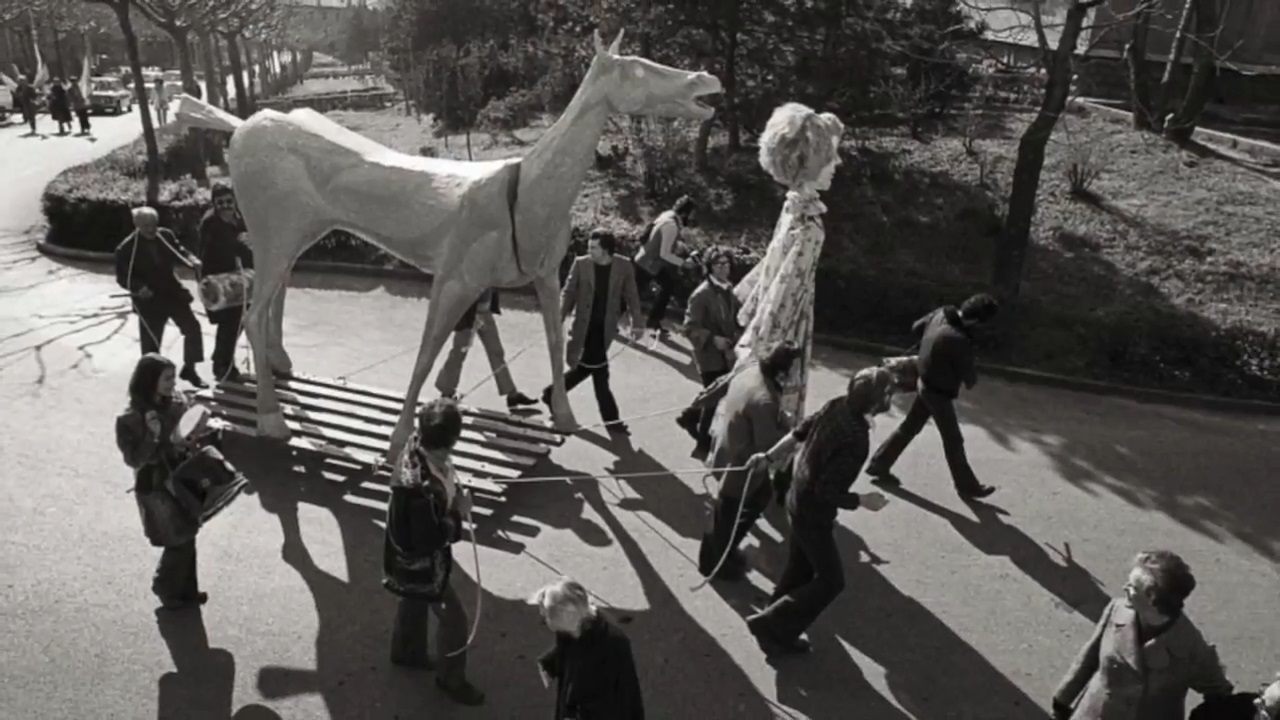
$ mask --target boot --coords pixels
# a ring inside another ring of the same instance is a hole
[[[187,382],[198,389],[205,389],[209,386],[199,375],[193,365],[184,365],[178,377]]]

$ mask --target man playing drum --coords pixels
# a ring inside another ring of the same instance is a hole
[[[251,249],[244,240],[246,227],[238,212],[232,187],[217,183],[212,190],[213,208],[205,214],[199,225],[200,257],[202,263],[201,298],[205,302],[208,320],[217,327],[211,360],[216,381],[239,381],[239,374],[234,361],[235,348],[243,325],[243,316],[252,280],[253,258]]]

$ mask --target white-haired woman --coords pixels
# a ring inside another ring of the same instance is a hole
[[[564,578],[538,590],[530,599],[531,604],[538,606],[546,624],[556,635],[555,645],[537,660],[545,684],[553,680],[557,682],[556,720],[644,720],[643,703],[629,640],[621,630],[598,613],[585,588],[575,580]]]
[[[821,216],[826,210],[818,195],[829,188],[836,168],[841,162],[838,149],[845,125],[833,114],[817,112],[800,103],[788,103],[775,109],[760,138],[759,162],[765,171],[789,191],[764,258],[734,289],[742,304],[738,320],[745,329],[735,349],[740,360],[758,348],[782,341],[793,341],[805,350],[798,383],[784,395],[783,408],[795,418],[803,417],[809,359],[812,346],[814,290],[817,265],[825,237]]]

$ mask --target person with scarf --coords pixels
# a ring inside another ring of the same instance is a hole
[[[745,562],[737,549],[767,507],[772,494],[766,471],[758,469],[749,470],[744,467],[756,454],[770,450],[790,429],[781,401],[786,386],[795,376],[796,367],[803,351],[792,342],[783,342],[767,350],[754,365],[736,374],[729,383],[714,432],[712,450],[707,462],[710,472],[719,478],[720,486],[710,512],[710,530],[703,535],[698,558],[699,572],[705,577],[724,579],[740,579],[745,571]]]
[[[234,192],[230,186],[218,182],[211,190],[212,206],[199,223],[200,255],[203,276],[210,276],[252,270],[254,266],[252,250],[245,241],[246,227],[237,209]],[[242,304],[206,312],[208,319],[217,328],[212,356],[212,368],[216,380],[236,382],[240,380],[240,374],[235,365],[235,349],[243,323],[243,316],[246,306]]]
[[[138,359],[129,384],[129,406],[115,421],[116,442],[126,464],[134,470],[134,492],[145,534],[153,546],[164,548],[153,577],[152,590],[165,608],[177,610],[206,603],[208,595],[198,589],[195,539],[200,527],[230,503],[247,487],[247,481],[212,447],[198,447],[196,442],[177,433],[179,422],[189,408],[186,399],[175,390],[175,365],[160,354],[150,353]]]
[[[736,361],[733,349],[741,333],[737,315],[741,306],[728,279],[731,268],[731,256],[727,248],[713,248],[705,257],[706,278],[691,295],[687,305],[684,328],[692,346],[694,362],[704,389],[730,372]],[[696,452],[701,455],[708,452],[711,442],[709,433],[717,404],[709,402],[701,407],[686,408],[677,418],[676,423],[692,436],[697,445]]]
[[[544,684],[556,683],[556,720],[643,720],[645,716],[642,695],[629,639],[619,627],[605,618],[591,602],[587,590],[578,582],[567,577],[540,589],[529,600],[538,607],[546,625],[555,635],[555,644],[537,660],[537,665]]]
[[[903,420],[871,457],[866,472],[876,484],[888,487],[900,486],[902,481],[892,473],[892,467],[910,443],[932,418],[942,440],[944,455],[957,493],[966,500],[983,499],[995,492],[995,488],[979,482],[968,461],[964,440],[954,406],[962,385],[971,390],[977,382],[976,361],[973,346],[973,333],[976,328],[993,320],[999,309],[997,301],[988,294],[977,294],[967,299],[959,308],[944,306],[917,320],[913,327],[914,334],[919,337],[917,361],[918,377],[916,397]]]
[[[485,694],[466,679],[467,614],[451,581],[454,564],[451,546],[460,539],[463,518],[471,503],[460,487],[450,455],[462,432],[462,415],[455,401],[441,398],[426,403],[418,415],[418,428],[413,446],[402,456],[404,465],[392,474],[390,503],[387,510],[383,558],[384,588],[399,598],[391,640],[391,662],[399,666],[430,669],[433,665],[428,655],[428,613],[434,613],[439,621],[435,665],[439,669],[435,685],[456,703],[470,707],[484,704]]]
[[[60,78],[55,78],[50,87],[48,101],[51,118],[58,124],[58,135],[66,135],[70,131],[72,122],[71,107],[67,91]]]
[[[844,570],[833,531],[840,510],[881,510],[888,502],[880,492],[858,494],[851,491],[869,451],[870,417],[887,411],[896,386],[894,374],[884,367],[863,368],[850,380],[846,394],[829,401],[766,452],[755,455],[746,464],[755,471],[790,463],[792,478],[785,502],[791,528],[788,540],[788,560],[766,608],[748,618],[747,626],[766,653],[806,652],[810,645],[800,637],[845,588]]]
[[[200,323],[190,308],[194,298],[175,275],[175,259],[199,273],[201,262],[184,249],[170,230],[159,227],[159,215],[155,209],[143,206],[132,211],[135,230],[114,251],[117,284],[130,293],[132,306],[138,318],[142,354],[160,352],[165,327],[171,319],[183,334],[183,365],[178,377],[198,388],[208,387],[196,370],[196,365],[203,361],[203,339]]]

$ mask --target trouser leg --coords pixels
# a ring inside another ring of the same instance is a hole
[[[183,544],[165,547],[162,552],[153,577],[152,591],[164,604],[173,603],[192,598],[198,593],[198,580],[196,574],[196,553],[195,540]]]
[[[676,277],[674,270],[670,267],[666,267],[664,261],[664,267],[658,271],[655,279],[659,288],[647,319],[647,327],[651,329],[661,329],[661,323],[672,296]]]
[[[607,423],[617,422],[620,416],[618,406],[610,385],[610,371],[607,363],[591,370],[594,391],[602,420]]]
[[[783,640],[795,639],[808,628],[843,590],[845,585],[844,571],[834,537],[832,523],[793,517],[792,538],[808,566],[810,577],[806,583],[799,572],[791,579],[785,592],[777,595],[777,599],[751,621],[753,631],[763,632]]]
[[[877,449],[868,462],[866,472],[872,475],[888,473],[910,443],[920,432],[928,421],[930,414],[928,407],[918,393],[907,414],[891,434]]]
[[[214,350],[211,359],[215,375],[221,377],[231,368],[235,365],[234,355],[242,324],[242,310],[234,309],[226,315],[220,318],[216,326]]]
[[[514,394],[517,389],[507,364],[504,347],[497,327],[496,320],[492,313],[480,313],[478,316],[481,322],[477,333],[487,357],[500,396],[507,397]]]
[[[698,422],[698,433],[701,438],[708,438],[710,430],[718,405],[718,400],[705,404],[701,409]],[[723,370],[713,371],[701,374],[701,380],[704,388],[710,386],[721,377],[728,373],[727,369]]]
[[[435,385],[437,390],[444,396],[456,394],[460,382],[462,367],[473,341],[475,331],[469,330],[458,330],[453,333],[451,347],[444,360],[437,375]]]
[[[467,659],[465,648],[469,630],[468,619],[464,606],[451,583],[444,590],[440,602],[434,603],[431,607],[439,622],[436,647],[439,678],[447,684],[454,685],[465,680]]]
[[[967,459],[964,437],[959,425],[953,401],[944,396],[926,391],[918,396],[927,407],[942,440],[945,456],[955,488],[959,492],[964,493],[979,490],[980,484]]]
[[[163,304],[154,300],[152,301],[140,301],[136,303],[135,309],[139,322],[140,345],[142,354],[155,353],[160,353],[166,324],[169,318],[169,314]]]
[[[393,664],[415,667],[423,667],[429,664],[428,649],[428,621],[430,609],[430,602],[418,598],[400,597],[398,603],[391,638],[391,660]]]
[[[202,330],[199,322],[192,310],[190,304],[178,304],[171,309],[170,316],[183,334],[183,366],[194,366],[204,360]]]

